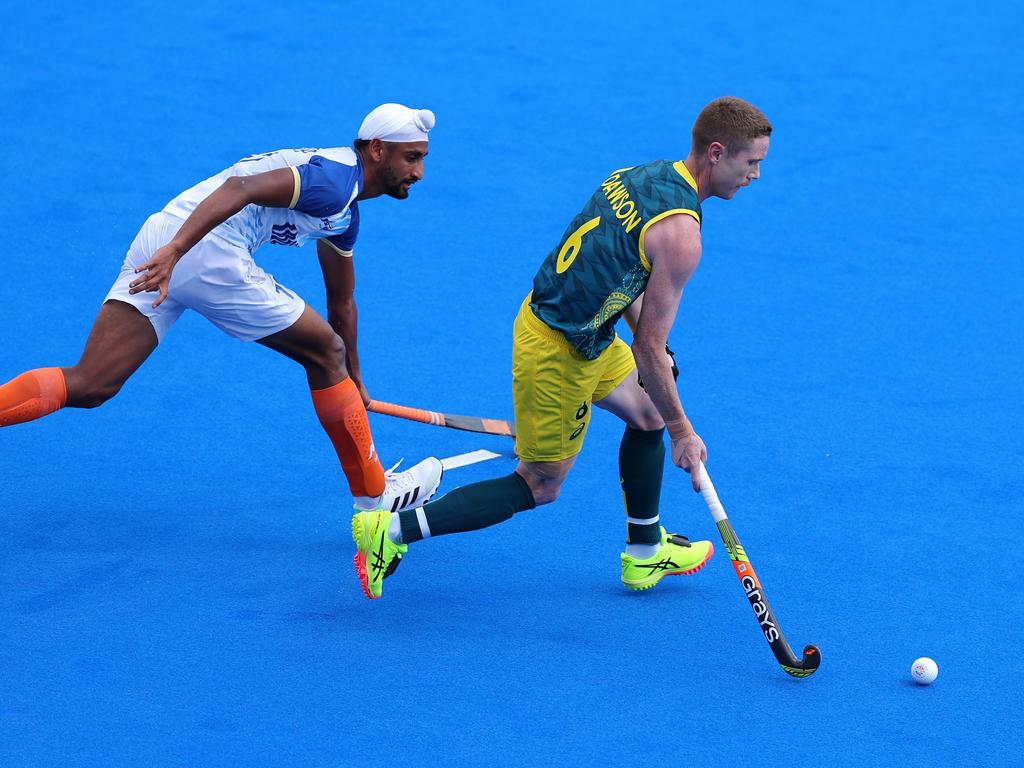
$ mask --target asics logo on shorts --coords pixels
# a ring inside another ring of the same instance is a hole
[[[582,421],[587,415],[589,408],[588,403],[584,402],[577,411],[575,415],[576,420],[581,421],[570,435],[569,440],[575,440],[580,436],[586,427],[586,423]]]
[[[286,223],[287,224],[275,225],[272,228],[272,234],[270,239],[270,243],[282,245],[297,245],[297,228],[294,224]]]

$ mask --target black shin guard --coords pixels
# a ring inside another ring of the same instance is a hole
[[[476,530],[494,525],[509,519],[516,513],[535,507],[535,500],[528,484],[517,472],[508,476],[469,485],[452,491],[422,507],[422,511],[409,510],[399,513],[403,540],[406,544],[418,541],[426,536],[437,536]],[[427,530],[422,530],[421,517],[426,524]]]
[[[620,445],[619,460],[620,478],[627,515],[627,542],[631,544],[660,544],[659,506],[666,449],[663,437],[665,429],[649,431],[638,430],[627,426]]]

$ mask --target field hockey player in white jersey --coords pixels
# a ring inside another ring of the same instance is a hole
[[[316,412],[337,453],[358,510],[385,508],[394,511],[419,506],[437,490],[442,471],[439,460],[430,457],[405,472],[385,472],[375,450],[365,410],[369,397],[360,377],[352,254],[359,228],[359,202],[385,194],[404,200],[413,184],[422,179],[434,114],[428,110],[385,103],[365,117],[353,146],[328,149],[290,149],[250,156],[179,195],[147,220],[130,247],[118,277],[102,306],[76,366],[41,368],[25,372],[0,387],[0,428],[37,419],[65,407],[95,408],[112,397],[149,356],[185,309],[195,310],[235,339],[257,342],[298,362],[305,370]],[[297,246],[315,238],[327,296],[328,320],[257,265],[252,253],[266,242]]]

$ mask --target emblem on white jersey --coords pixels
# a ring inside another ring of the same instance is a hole
[[[344,211],[329,217],[324,217],[320,219],[321,223],[321,229],[325,231],[339,232],[343,232],[348,229],[351,219],[351,211],[347,207]]]
[[[278,225],[273,225],[270,242],[274,244],[285,245],[297,245],[297,228],[294,224],[288,223]]]

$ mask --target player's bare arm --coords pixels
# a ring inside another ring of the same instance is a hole
[[[643,293],[641,293],[634,302],[627,307],[622,316],[630,330],[632,334],[635,334],[643,304]]]
[[[706,459],[706,450],[702,440],[695,432],[683,409],[665,350],[669,331],[673,325],[685,284],[696,269],[701,257],[700,226],[691,216],[681,214],[669,217],[651,227],[645,237],[646,251],[652,266],[632,347],[638,370],[649,396],[665,422],[671,438],[673,462],[691,474],[694,490],[699,491],[699,464]]]
[[[622,316],[634,337],[635,337],[637,325],[642,310],[644,293],[641,293],[637,298],[624,312]],[[665,351],[674,380],[678,375],[678,369],[675,359],[674,354],[666,343]],[[639,384],[643,387],[643,381],[642,376],[638,375]]]
[[[135,270],[142,275],[130,284],[130,293],[159,292],[153,307],[159,306],[166,298],[168,285],[175,265],[185,254],[213,229],[250,204],[272,207],[286,208],[292,203],[295,192],[296,179],[292,168],[282,168],[250,176],[232,176],[196,207],[170,243],[156,251],[151,259]]]
[[[325,284],[328,322],[344,343],[345,349],[346,367],[365,404],[370,403],[370,397],[362,381],[357,346],[358,313],[354,294],[355,286],[354,260],[351,254],[345,255],[327,241],[321,240],[317,244],[317,250]]]

